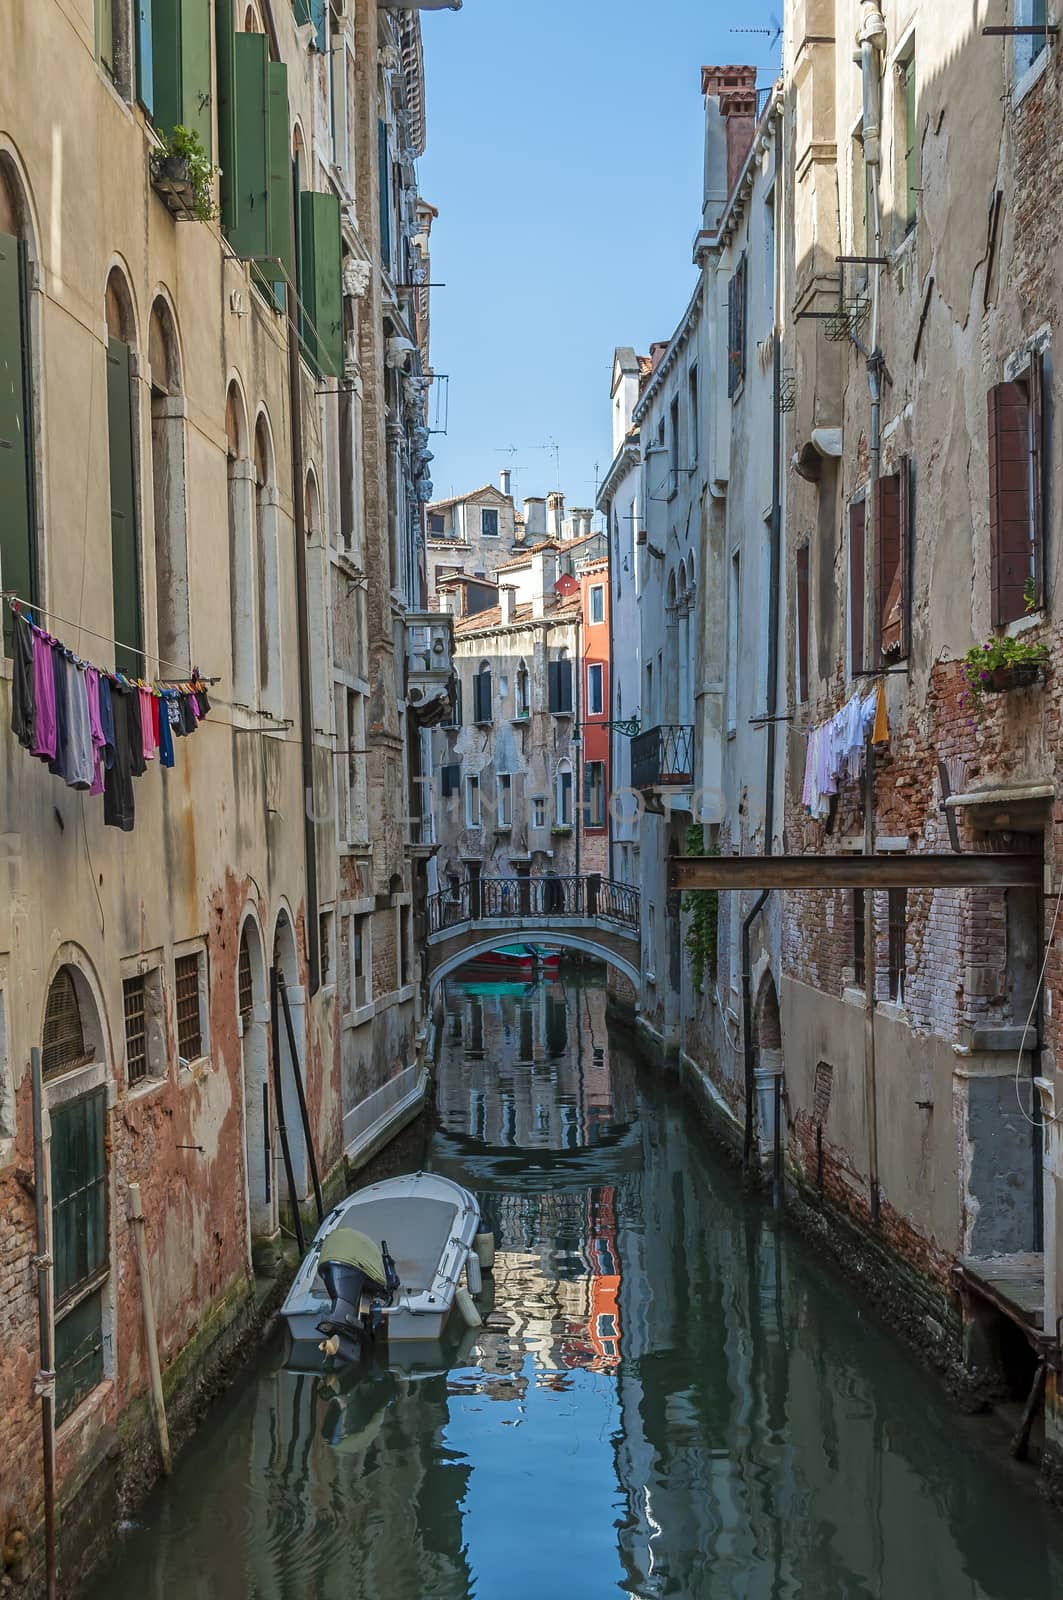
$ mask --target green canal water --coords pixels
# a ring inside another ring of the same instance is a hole
[[[530,987],[451,985],[439,1079],[439,1123],[425,1161],[476,1191],[497,1235],[492,1311],[485,1328],[416,1371],[390,1370],[385,1360],[344,1380],[285,1371],[281,1348],[268,1352],[215,1407],[179,1460],[173,1480],[154,1493],[92,1593],[104,1597],[287,1600],[595,1600],[599,1597],[858,1597],[1029,1600],[1063,1596],[1063,1532],[1006,1467],[982,1451],[945,1399],[806,1248],[742,1192],[705,1142],[687,1105],[606,1026],[604,989],[574,982]]]

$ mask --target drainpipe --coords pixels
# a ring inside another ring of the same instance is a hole
[[[879,186],[881,166],[881,60],[886,44],[886,25],[876,0],[864,0],[860,39],[863,85],[864,155],[872,217],[875,258],[882,256],[882,224]],[[876,973],[875,946],[875,893],[870,889],[865,896],[865,1112],[867,1120],[869,1201],[872,1224],[878,1227],[880,1206],[878,1160],[875,1034]],[[872,300],[870,345],[867,363],[870,404],[869,494],[867,498],[865,560],[871,559],[871,582],[864,587],[874,597],[874,486],[881,473],[881,354],[878,346],[881,268],[876,262],[870,267]],[[874,750],[869,737],[866,749],[864,809],[864,855],[874,854],[875,816],[875,773]],[[880,645],[877,625],[865,630],[874,654]]]
[[[782,428],[779,401],[781,385],[781,315],[780,269],[782,230],[776,226],[775,309],[773,367],[772,494],[770,530],[768,677],[766,689],[767,743],[765,787],[764,855],[772,856],[777,754],[777,691],[782,521],[781,516],[782,473],[781,468]],[[748,1171],[752,1165],[755,1112],[755,1053],[752,1022],[751,926],[771,895],[765,889],[742,920],[741,937],[745,1116],[743,1167]],[[783,166],[782,119],[777,114],[775,124],[775,157],[776,211],[779,215]],[[776,1096],[776,1139],[778,1143],[781,1096]],[[779,1186],[776,1172],[776,1200]]]

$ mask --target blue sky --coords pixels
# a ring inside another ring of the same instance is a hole
[[[433,232],[433,280],[447,285],[433,292],[433,365],[449,376],[449,434],[433,438],[436,497],[475,487],[512,466],[518,498],[556,487],[555,441],[560,451],[560,478],[569,505],[592,505],[596,470],[603,475],[611,458],[609,386],[613,347],[630,343],[643,353],[653,339],[668,338],[694,288],[691,243],[700,221],[702,126],[700,66],[743,61],[767,68],[780,57],[766,36],[730,32],[732,23],[768,26],[781,0],[741,9],[718,0],[487,0],[465,0],[461,12],[421,13],[426,63],[428,148],[419,168],[422,193],[441,211]]]

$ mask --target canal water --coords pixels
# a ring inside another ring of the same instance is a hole
[[[269,1600],[595,1600],[604,1596],[769,1597],[1046,1600],[1063,1595],[1063,1534],[1008,1469],[973,1443],[972,1429],[805,1246],[749,1200],[706,1144],[688,1105],[607,1026],[603,986],[575,980],[527,987],[470,983],[450,986],[439,1080],[439,1126],[428,1146],[427,1163],[477,1191],[499,1243],[491,1311],[485,1328],[420,1370],[390,1370],[385,1361],[345,1379],[285,1371],[282,1350],[269,1351],[217,1405],[121,1544],[94,1595]]]

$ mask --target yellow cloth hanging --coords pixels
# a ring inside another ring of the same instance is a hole
[[[876,746],[889,743],[889,731],[886,702],[886,697],[884,685],[881,679],[877,683],[875,716],[872,733],[872,744]]]

